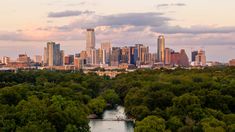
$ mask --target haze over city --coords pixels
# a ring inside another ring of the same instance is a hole
[[[62,49],[64,49],[66,54],[74,54],[85,49],[86,43],[86,28],[95,28],[96,32],[96,46],[99,47],[99,44],[104,41],[111,41],[113,46],[120,46],[133,45],[137,43],[143,43],[149,46],[151,52],[157,52],[157,38],[160,34],[164,34],[166,41],[166,47],[170,47],[177,50],[185,49],[190,57],[191,49],[197,49],[201,48],[206,50],[207,60],[227,62],[229,60],[234,58],[235,54],[235,24],[235,14],[233,13],[235,2],[234,0],[229,0],[225,1],[217,0],[212,1],[206,0],[148,0],[148,2],[141,0],[136,1],[126,0],[111,1],[109,0],[88,0],[84,1],[80,0],[43,0],[39,1],[25,0],[21,1],[11,0],[0,2],[1,6],[0,13],[1,17],[0,28],[0,56],[9,56],[15,59],[19,53],[26,53],[30,55],[43,54],[43,48],[48,41],[54,41],[61,44]]]

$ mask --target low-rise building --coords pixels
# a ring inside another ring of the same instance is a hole
[[[235,66],[235,59],[233,59],[229,61],[229,66]]]

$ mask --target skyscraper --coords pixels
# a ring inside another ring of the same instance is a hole
[[[60,44],[55,44],[54,47],[53,52],[54,52],[53,56],[54,54],[53,58],[54,56],[53,60],[53,64],[57,66],[62,65],[61,63],[62,57],[61,58]]]
[[[205,50],[204,52],[201,48],[198,52],[198,54],[196,56],[196,60],[195,61],[197,66],[206,66],[206,61]]]
[[[189,59],[184,49],[181,49],[180,54],[180,64],[179,65],[184,67],[188,67],[189,65]]]
[[[140,49],[140,63],[142,64],[146,64],[149,56],[149,47],[147,46],[141,46]]]
[[[93,29],[87,29],[86,42],[86,50],[89,57],[91,56],[91,50],[95,49],[95,30]]]
[[[89,64],[95,65],[96,63],[97,56],[97,52],[96,49],[91,49],[91,58],[90,56],[91,60],[90,59],[91,63]]]
[[[103,51],[104,49],[106,53],[105,56],[105,63],[103,64],[110,64],[110,60],[111,50],[111,43],[109,42],[105,42],[101,43],[101,48]]]
[[[164,63],[165,61],[165,39],[163,35],[160,35],[158,38],[158,47],[157,51],[158,61]]]
[[[112,47],[112,52],[110,60],[111,64],[111,66],[118,66],[120,63],[121,55],[121,51],[120,47]]]
[[[125,46],[126,47],[122,47],[121,50],[121,58],[120,63],[128,63],[129,49],[129,48]]]
[[[138,57],[138,49],[135,47],[129,47],[129,52],[128,63],[131,64],[135,65]]]
[[[178,52],[172,51],[171,54],[171,65],[174,66],[178,66],[180,63],[180,53]]]
[[[191,56],[192,57],[191,60],[193,62],[197,61],[196,60],[196,56],[198,55],[198,51],[192,51]]]
[[[49,66],[54,66],[54,47],[55,43],[53,42],[48,42],[47,45],[47,58],[48,56],[47,61],[48,61],[47,64]]]
[[[137,61],[140,61],[141,52],[140,54],[141,50],[141,47],[145,45],[141,44],[136,44],[135,46],[137,49]]]
[[[165,48],[165,64],[169,65],[170,63],[171,65],[171,53],[173,51],[169,48]]]
[[[60,65],[64,65],[65,61],[65,57],[64,59],[65,55],[64,50],[61,50],[60,53],[60,62],[61,60]]]
[[[98,65],[103,64],[107,64],[105,63],[106,61],[106,51],[107,50],[103,49],[100,48],[96,50],[96,64]]]
[[[45,64],[49,66],[58,66],[63,65],[63,62],[64,52],[60,50],[60,44],[56,44],[55,42],[49,42],[48,41],[47,46],[48,47],[44,48],[44,64]]]
[[[48,52],[47,47],[44,47],[44,49],[43,62],[44,66],[48,65]]]
[[[184,49],[181,49],[180,52],[176,52],[172,51],[171,54],[171,63],[173,66],[177,66],[188,67],[189,65],[189,60],[187,55]]]

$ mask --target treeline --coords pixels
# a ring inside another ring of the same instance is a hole
[[[235,131],[235,77],[235,68],[206,68],[202,70],[186,70],[181,68],[174,70],[168,70],[164,69],[158,70],[140,70],[127,74],[123,74],[119,76],[113,81],[112,86],[118,93],[123,101],[127,114],[136,119],[137,119],[135,130],[137,132],[160,132],[169,131],[176,132],[174,131],[183,132],[224,132],[226,131],[231,132]]]
[[[85,132],[89,131],[88,121],[87,117],[91,114],[101,115],[106,108],[113,107],[117,104],[125,105],[126,112],[130,118],[136,119],[135,128],[135,132],[163,132],[168,131],[177,132],[231,132],[235,131],[235,68],[229,67],[224,68],[208,68],[196,70],[177,69],[173,70],[162,69],[158,70],[139,70],[125,74],[121,74],[117,77],[113,79],[108,78],[107,76],[101,77],[95,74],[84,74],[80,72],[66,71],[68,72],[56,71],[45,71],[43,70],[12,73],[0,73],[0,131],[6,132],[13,131],[11,132],[32,131],[51,132],[55,131],[62,132]]]
[[[119,103],[119,97],[114,90],[110,89],[110,85],[107,77],[100,77],[94,74],[85,74],[77,72],[42,71],[29,71],[27,72],[19,71],[16,73],[0,73],[0,132],[11,132],[15,131],[20,132],[51,132],[55,131],[60,132],[88,132],[89,128],[88,123],[89,123],[88,116],[90,114],[95,114],[100,115],[108,106],[111,107],[118,103]]]

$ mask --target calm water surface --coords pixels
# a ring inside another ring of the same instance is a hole
[[[91,132],[132,132],[134,131],[133,124],[132,122],[124,121],[112,121],[119,118],[120,119],[125,119],[127,118],[124,112],[124,107],[120,106],[118,106],[117,109],[111,110],[106,110],[103,115],[103,120],[90,120],[89,124]]]

